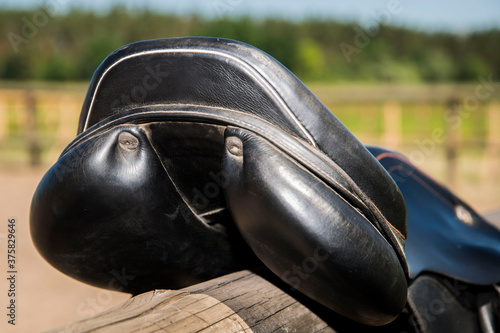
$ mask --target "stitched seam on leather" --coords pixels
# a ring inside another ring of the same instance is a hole
[[[406,240],[406,237],[393,225],[387,220],[384,221],[395,231],[404,239],[402,240]],[[383,216],[382,214],[373,202],[372,203],[373,205],[378,212]],[[369,199],[368,199],[368,200],[372,201]]]
[[[257,127],[250,124],[246,122],[220,115],[209,114],[210,116],[216,118],[216,117],[221,119],[228,120],[231,122],[235,122],[252,128],[258,131],[261,135],[265,137],[270,135],[262,131]],[[343,178],[347,183],[353,183],[352,179],[347,179],[341,171],[344,171],[339,168],[341,170],[336,170],[339,176]],[[185,113],[201,115],[206,116],[207,114],[199,112],[193,111],[185,111]],[[155,113],[159,111],[152,110],[148,111],[141,112],[145,114],[150,113]],[[339,184],[343,189],[349,192],[349,190]],[[334,163],[330,156],[326,155],[330,160]],[[284,143],[278,139],[273,137],[277,141]],[[264,120],[259,118],[258,118],[261,121],[268,122]],[[269,123],[270,126],[274,126],[273,124]],[[192,106],[197,107],[197,105],[189,105]],[[320,155],[317,157],[323,159]],[[318,169],[323,175],[324,173]],[[330,180],[331,178],[325,174]],[[333,181],[337,184],[339,182]],[[255,117],[250,115],[246,116]],[[352,188],[351,191],[355,192]],[[119,121],[117,119],[113,121]],[[190,106],[188,105],[182,105],[185,106]],[[170,112],[168,111],[162,111],[165,112]],[[110,123],[105,125],[112,124]],[[136,115],[140,113],[136,113]]]
[[[282,141],[278,138],[269,133],[265,133],[255,126],[245,122],[223,116],[216,115],[216,117],[220,117],[222,119],[234,121],[234,122],[239,123],[247,127],[251,128],[262,136],[265,137],[269,137],[276,141],[281,143],[281,145],[286,146],[288,145]],[[313,166],[316,171],[320,173],[341,188],[348,192],[349,192],[346,188],[342,186],[339,182],[332,178],[318,167],[316,165],[309,161],[310,165]]]
[[[370,198],[366,197],[366,200],[370,201],[370,202],[372,205],[377,211],[384,220],[385,224],[386,223],[395,231],[404,239],[402,240],[406,240],[406,237],[394,226],[389,222],[378,208],[373,202]]]
[[[258,133],[265,138],[266,136],[272,138],[276,141],[280,142],[283,146],[287,146],[287,144],[282,141],[271,134],[267,133],[266,133],[256,126],[253,125],[243,121],[228,117],[220,115],[213,115],[216,117],[238,123],[242,124],[247,127],[254,129],[254,131]],[[308,161],[308,162],[316,168],[316,170],[335,183],[348,192],[350,191],[344,187],[339,183],[321,170],[319,167],[315,166],[312,162]],[[342,173],[338,172],[338,175],[344,179],[348,184],[350,179],[346,179]],[[191,113],[203,114],[204,113],[192,112]],[[322,157],[317,156],[320,158]],[[273,126],[272,123],[271,126]]]
[[[395,227],[390,223],[380,211],[376,205],[373,202],[370,198],[366,197],[366,201],[367,200],[371,203],[373,207],[380,215],[383,219],[385,223],[386,223],[393,229],[405,240],[406,240],[406,237]]]
[[[271,134],[263,132],[262,130],[255,126],[246,122],[232,118],[220,115],[211,115],[209,116],[216,118],[226,120],[244,125],[245,127],[252,128],[255,132],[264,137],[269,137],[285,146],[288,146],[283,141]],[[308,161],[314,168],[317,171],[323,175],[334,183],[339,187],[343,189],[348,192],[350,192],[337,181],[331,177],[314,164],[312,162]],[[193,111],[185,112],[190,114],[207,115],[200,112]],[[347,181],[340,173],[339,175]]]
[[[255,129],[256,132],[262,135],[266,135],[274,140],[282,143],[285,147],[287,145],[274,136],[267,133],[263,133],[260,129],[252,125],[242,121],[236,120],[222,116],[219,117],[232,120],[249,127]],[[337,186],[343,189],[348,192],[348,190],[335,180],[310,161],[308,161],[308,165],[303,165],[307,168],[310,165],[319,173],[323,175],[326,178],[337,184]],[[383,222],[387,223],[390,227],[398,233],[405,241],[406,237],[396,228],[388,221],[373,202],[372,200],[367,197],[366,198],[372,205],[377,211],[383,219]],[[352,207],[352,205],[348,203],[345,199],[339,196],[347,203]],[[365,219],[370,222],[368,223],[373,224],[368,218]],[[400,244],[396,242],[399,245]]]

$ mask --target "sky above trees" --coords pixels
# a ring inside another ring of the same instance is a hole
[[[223,16],[251,16],[255,18],[276,17],[294,20],[313,17],[320,19],[333,19],[351,22],[356,22],[361,25],[369,25],[375,22],[430,31],[445,31],[460,34],[470,33],[471,31],[488,29],[493,27],[500,28],[500,1],[494,0],[455,1],[451,0],[354,0],[347,1],[323,0],[296,1],[290,0],[174,0],[144,0],[140,1],[126,0],[104,0],[98,1],[88,0],[3,0],[0,6],[7,8],[32,8],[44,5],[52,6],[57,10],[63,12],[75,8],[99,11],[105,11],[117,6],[124,6],[130,9],[146,9],[179,15],[192,14],[215,18]]]

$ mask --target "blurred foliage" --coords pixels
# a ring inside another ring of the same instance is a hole
[[[403,28],[380,25],[365,32],[360,26],[325,20],[310,20],[295,22],[273,19],[228,18],[208,19],[195,16],[181,17],[149,11],[131,11],[118,7],[104,14],[73,9],[69,13],[53,15],[47,7],[29,11],[4,10],[0,12],[0,34],[5,37],[0,40],[0,79],[13,80],[48,80],[53,81],[88,80],[102,60],[115,49],[127,43],[147,39],[186,36],[208,36],[232,38],[251,44],[271,54],[302,79],[326,81],[446,82],[459,81],[475,81],[480,76],[500,77],[500,30],[476,32],[465,36],[448,33],[429,33]]]

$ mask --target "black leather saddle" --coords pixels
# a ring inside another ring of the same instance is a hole
[[[399,187],[406,201],[408,237],[406,243],[406,252],[411,278],[410,282],[408,304],[413,314],[413,323],[419,332],[431,333],[436,332],[500,332],[500,230],[489,223],[472,208],[446,188],[420,170],[401,154],[377,147],[367,147],[388,171]]]
[[[495,284],[500,282],[500,230],[489,223],[472,208],[445,187],[434,180],[415,166],[399,153],[376,147],[367,147],[391,175],[400,189],[405,199],[407,210],[407,218],[408,238],[406,242],[406,255],[410,271],[410,278],[414,279],[424,272],[432,272],[440,274],[466,282],[483,285]]]
[[[380,325],[393,320],[405,305],[407,290],[404,244],[406,235],[405,204],[402,195],[389,175],[371,154],[297,78],[273,58],[258,49],[236,41],[212,38],[177,38],[146,41],[130,44],[112,53],[100,66],[92,79],[81,113],[78,135],[43,178],[33,197],[31,208],[31,232],[34,243],[43,257],[60,271],[89,284],[136,293],[157,288],[179,288],[251,265],[253,254],[283,281],[332,310],[365,324]],[[120,286],[114,278],[117,272],[132,277]]]

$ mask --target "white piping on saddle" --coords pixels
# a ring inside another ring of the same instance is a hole
[[[281,106],[288,114],[313,146],[316,147],[316,144],[313,138],[299,121],[277,92],[262,76],[257,70],[245,62],[238,58],[222,52],[207,50],[185,49],[165,49],[159,50],[145,51],[129,55],[120,59],[107,68],[105,72],[101,76],[95,89],[93,94],[83,129],[84,132],[87,128],[90,115],[94,102],[97,91],[105,75],[116,65],[125,60],[147,54],[170,53],[193,53],[210,54],[225,57],[231,59],[246,68],[244,69],[259,73],[258,79],[279,102]]]

